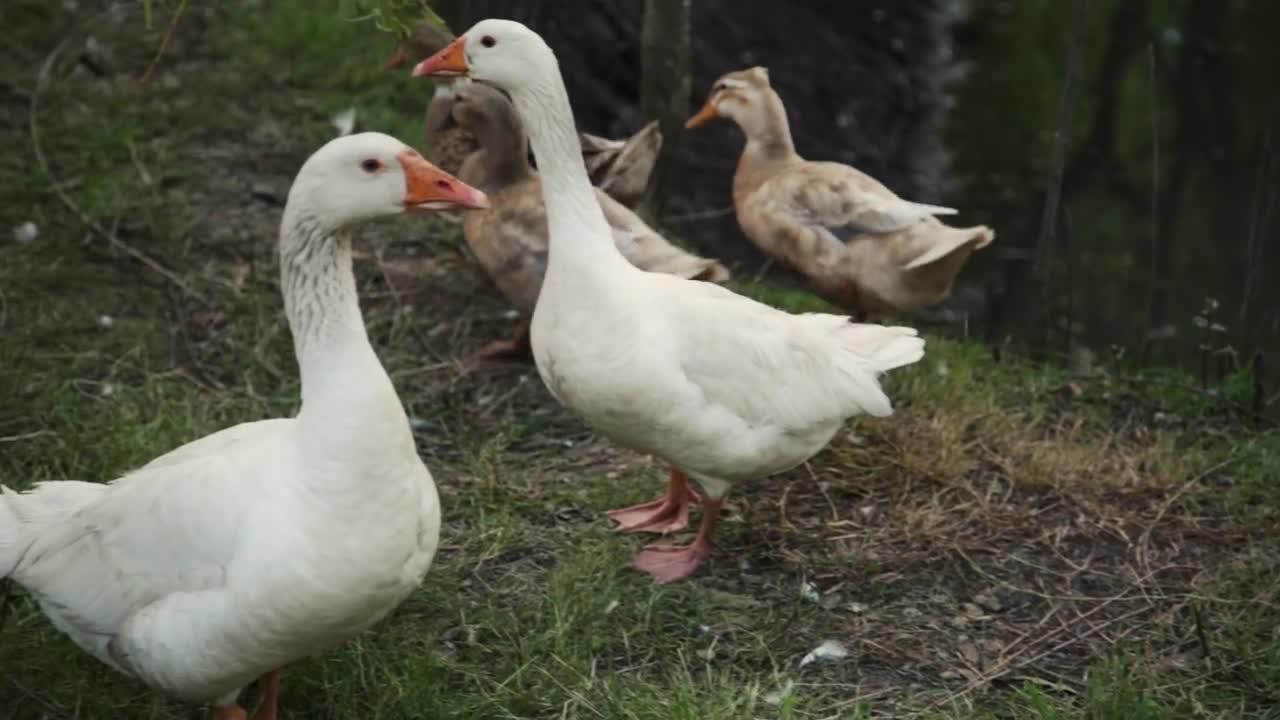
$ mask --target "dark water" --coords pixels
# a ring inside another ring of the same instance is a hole
[[[1054,346],[1105,349],[1114,344],[1149,356],[1149,362],[1192,363],[1208,330],[1197,317],[1208,299],[1217,300],[1218,310],[1208,321],[1215,344],[1229,344],[1245,355],[1258,348],[1280,356],[1280,293],[1274,280],[1280,272],[1277,150],[1280,141],[1277,93],[1280,83],[1280,3],[1264,0],[1091,0],[1084,28],[1081,69],[1066,158],[1054,277]],[[975,217],[987,218],[999,229],[1002,252],[978,257],[969,274],[991,277],[998,304],[995,333],[1024,337],[1038,286],[1011,249],[1032,250],[1037,244],[1072,32],[1073,0],[974,0],[967,17],[952,28],[953,51],[961,77],[951,86],[956,102],[946,121],[946,145],[951,151],[949,198]]]

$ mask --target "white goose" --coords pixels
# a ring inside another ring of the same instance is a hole
[[[617,251],[583,165],[571,108],[555,56],[539,35],[517,22],[490,19],[481,22],[414,70],[414,75],[468,76],[508,91],[525,123],[540,170],[550,235],[548,266],[532,320],[532,346],[540,375],[555,397],[583,417],[590,426],[622,445],[659,456],[674,466],[666,498],[611,514],[625,529],[668,532],[685,526],[691,494],[685,475],[695,478],[705,493],[705,514],[696,539],[688,546],[647,546],[632,562],[662,583],[690,576],[712,551],[710,536],[723,500],[732,483],[767,476],[798,465],[824,448],[847,418],[860,414],[889,415],[892,405],[877,381],[880,373],[921,359],[924,343],[911,328],[853,324],[847,317],[827,314],[791,315],[714,285],[638,270]]]
[[[28,589],[54,624],[87,651],[117,669],[183,699],[214,704],[214,719],[245,719],[237,698],[243,687],[259,677],[262,699],[254,720],[275,720],[280,666],[340,644],[386,615],[420,583],[436,552],[440,522],[438,496],[431,475],[418,456],[403,408],[366,335],[351,267],[349,229],[359,222],[412,210],[484,207],[484,195],[433,167],[403,143],[383,134],[365,133],[332,140],[306,160],[290,190],[280,232],[281,286],[301,374],[302,408],[296,417],[240,424],[184,445],[111,483],[47,482],[21,494],[0,487],[0,573]]]

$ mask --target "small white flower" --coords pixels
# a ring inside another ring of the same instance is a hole
[[[847,657],[849,653],[846,647],[838,641],[832,640],[825,640],[817,647],[806,655],[800,662],[800,666],[803,667],[813,662],[821,660],[838,660]]]
[[[13,236],[16,242],[23,244],[28,244],[38,238],[39,234],[39,228],[34,222],[28,221],[16,227],[13,232]]]
[[[336,128],[339,137],[349,135],[354,131],[356,115],[356,111],[354,107],[348,107],[333,115],[331,119],[331,124]]]

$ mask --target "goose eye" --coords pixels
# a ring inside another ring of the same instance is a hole
[[[724,90],[727,88],[726,83],[720,82],[715,84],[713,88],[713,92],[719,92]]]
[[[486,35],[481,38],[481,45],[487,48],[493,48],[496,44],[496,40],[493,36]]]
[[[360,165],[362,169],[367,173],[372,174],[377,172],[383,168],[382,164],[378,159],[370,158],[362,161]]]

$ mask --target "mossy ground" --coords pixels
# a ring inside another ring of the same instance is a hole
[[[1279,434],[1249,428],[1179,376],[1153,383],[1113,370],[1078,376],[993,359],[979,344],[931,335],[927,360],[889,379],[898,412],[887,420],[859,420],[807,466],[736,491],[718,538],[722,551],[695,580],[659,588],[626,566],[643,539],[611,533],[602,511],[659,493],[663,467],[594,436],[552,400],[529,365],[470,366],[467,357],[514,325],[503,304],[468,257],[453,223],[416,218],[381,224],[362,233],[357,268],[370,335],[414,420],[420,447],[440,486],[446,521],[439,555],[422,589],[376,629],[340,650],[287,668],[282,703],[287,718],[958,718],[1280,718]],[[428,91],[423,83],[377,70],[391,43],[373,28],[348,22],[354,8],[292,0],[189,7],[149,82],[139,85],[169,19],[160,12],[147,30],[141,13],[20,0],[9,5],[0,97],[12,122],[2,126],[0,253],[0,482],[18,489],[45,479],[108,480],[177,445],[233,423],[294,412],[299,388],[275,277],[274,238],[282,199],[301,160],[331,135],[330,115],[354,106],[361,129],[379,129],[416,144]],[[0,634],[0,718],[195,718],[201,714],[113,673],[61,637],[18,590]],[[808,295],[743,281],[738,287],[777,304],[809,309]],[[848,658],[800,666],[805,654],[828,638],[844,644]],[[19,244],[6,231],[29,220],[41,229],[37,240]]]

